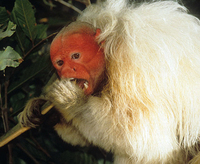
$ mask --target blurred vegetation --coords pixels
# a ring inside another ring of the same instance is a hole
[[[54,0],[0,0],[0,112],[1,116],[0,121],[0,136],[17,124],[17,116],[23,109],[27,100],[33,97],[39,96],[44,86],[54,72],[54,71],[49,58],[49,50],[50,44],[57,31],[58,31],[65,25],[76,19],[78,13],[72,9]],[[82,148],[78,147],[74,147],[62,141],[53,130],[52,128],[40,127],[36,129],[32,129],[14,140],[10,144],[0,148],[0,163],[5,164],[7,163],[12,164],[81,164],[110,164],[112,160],[112,155],[96,147],[86,147]],[[182,0],[183,4],[187,6],[192,14],[199,16],[200,1],[196,0]],[[82,11],[86,6],[83,1],[73,0],[65,1]],[[139,3],[141,0],[137,0]]]

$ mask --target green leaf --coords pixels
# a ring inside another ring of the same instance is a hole
[[[49,54],[44,54],[46,55],[43,55],[37,58],[39,59],[34,62],[35,63],[29,64],[26,68],[26,69],[21,70],[18,77],[18,80],[11,80],[11,82],[8,89],[8,93],[9,93],[20,87],[29,80],[40,74],[42,74],[40,73],[46,69],[46,68],[51,69],[48,67],[51,67],[51,63],[50,61]]]
[[[8,21],[9,17],[9,16],[5,8],[6,7],[0,7],[0,24],[4,24],[3,23]]]
[[[3,38],[12,36],[16,29],[16,26],[13,22],[9,21],[8,26],[5,32],[3,27],[1,27],[0,32],[0,40],[4,39]]]
[[[16,14],[18,12],[14,11],[16,10],[14,6],[13,12],[12,10],[11,15],[11,17],[10,17],[12,21],[16,23],[17,24],[16,33],[16,39],[18,43],[17,47],[18,46],[21,50],[23,52],[19,54],[25,54],[25,47],[23,43],[24,41],[28,39],[29,40],[26,36],[24,32],[22,30],[18,22]]]
[[[37,32],[37,39],[43,39],[47,37],[47,33],[46,33],[48,26],[48,25],[39,24],[36,26]]]
[[[16,21],[17,25],[19,25],[28,38],[34,43],[34,40],[36,36],[35,34],[36,30],[36,21],[34,15],[34,11],[32,7],[32,4],[27,0],[16,0],[12,13],[12,18]]]
[[[15,51],[14,51],[12,47],[8,46],[5,50],[6,51],[0,51],[0,70],[4,70],[7,67],[15,67],[19,66],[20,62],[19,63],[19,59],[21,59],[21,56]]]
[[[31,49],[32,45],[31,41],[25,34],[19,26],[17,26],[16,33],[16,39],[18,43],[18,45],[16,45],[16,47],[19,46],[22,52],[18,51],[19,54],[22,54],[22,56],[26,54],[25,53]]]

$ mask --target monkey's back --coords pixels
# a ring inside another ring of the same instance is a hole
[[[130,156],[137,156],[135,161],[155,163],[160,160],[171,162],[167,156],[179,155],[180,159],[176,156],[175,163],[182,158],[180,149],[184,147],[186,151],[194,152],[200,133],[200,100],[199,102],[200,93],[200,23],[197,18],[187,13],[187,9],[175,2],[168,1],[162,2],[146,3],[136,6],[122,2],[124,1],[115,2],[110,1],[102,5],[92,5],[85,10],[78,20],[90,23],[96,28],[100,28],[102,32],[99,38],[99,42],[105,41],[103,46],[107,64],[108,83],[103,92],[113,105],[109,110],[113,110],[117,121],[122,130],[124,142],[119,141],[119,149],[114,150],[118,153],[125,149]]]

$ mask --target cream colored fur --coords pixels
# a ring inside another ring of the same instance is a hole
[[[197,152],[197,146],[200,134],[200,23],[198,19],[193,16],[188,14],[186,8],[175,2],[169,1],[161,1],[150,3],[145,3],[138,6],[131,5],[121,0],[109,0],[103,4],[92,5],[88,7],[78,19],[78,21],[86,22],[93,25],[96,28],[101,28],[101,33],[98,39],[99,43],[105,41],[103,45],[106,58],[106,66],[108,78],[108,82],[102,92],[100,97],[90,96],[86,98],[73,88],[74,86],[65,81],[58,82],[51,88],[47,98],[53,101],[60,112],[63,116],[64,120],[61,124],[57,124],[55,128],[63,139],[69,143],[82,145],[93,144],[103,148],[114,153],[114,164],[183,164],[187,163],[189,157],[186,155],[194,156]]]
[[[200,134],[200,25],[199,19],[187,13],[187,9],[175,2],[167,1],[141,4],[140,6],[128,5],[123,1],[109,1],[101,6],[100,4],[89,6],[77,20],[90,23],[103,31],[99,38],[99,42],[106,40],[104,47],[107,62],[108,78],[109,82],[104,91],[100,101],[105,105],[96,111],[105,113],[97,119],[104,120],[104,117],[111,117],[112,126],[107,129],[100,127],[104,132],[104,139],[112,135],[112,144],[111,149],[115,152],[116,156],[125,156],[121,158],[118,157],[115,163],[125,164],[128,159],[134,163],[170,163],[170,160],[175,163],[181,163],[186,154],[182,156],[180,150],[184,148],[186,152],[195,153],[194,149],[198,141]],[[108,145],[108,140],[101,139],[101,145]]]

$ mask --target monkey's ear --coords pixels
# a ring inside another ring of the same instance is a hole
[[[96,30],[95,39],[97,39],[101,33],[101,29],[97,28]],[[104,46],[102,45],[106,42],[104,41],[102,41],[102,43],[101,41],[99,45],[102,46]]]
[[[97,27],[95,36],[96,40],[97,38],[101,33],[101,30],[98,28]]]

